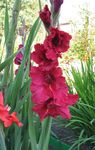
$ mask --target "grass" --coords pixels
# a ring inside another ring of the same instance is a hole
[[[84,143],[89,142],[89,144],[93,146],[93,150],[95,147],[95,76],[93,60],[91,57],[86,63],[81,62],[81,68],[80,70],[76,70],[73,66],[71,72],[73,79],[72,79],[68,76],[70,82],[73,86],[74,88],[70,88],[70,91],[74,91],[76,90],[79,96],[79,100],[78,103],[70,108],[72,116],[71,120],[67,121],[65,121],[60,118],[58,120],[58,124],[61,126],[69,127],[73,129],[75,132],[77,136],[77,137],[72,147],[77,147],[77,149],[80,149],[80,146]],[[73,89],[75,88],[75,90]]]

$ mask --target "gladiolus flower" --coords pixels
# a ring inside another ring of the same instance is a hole
[[[9,114],[10,107],[7,105],[8,106],[4,106],[3,97],[3,95],[1,91],[0,93],[0,120],[3,122],[5,127],[9,127],[10,126],[14,123],[16,123],[20,128],[22,125],[22,124],[18,119],[16,115],[16,112],[14,112],[11,114]]]
[[[14,63],[18,65],[20,65],[22,61],[23,57],[23,55],[20,51],[16,56],[14,60]]]
[[[72,98],[69,102],[69,98],[66,102],[62,103],[63,101],[63,99],[61,103],[57,104],[56,103],[57,100],[53,98],[50,98],[46,101],[39,104],[37,104],[33,107],[33,111],[37,113],[40,117],[40,120],[43,121],[47,116],[51,116],[55,118],[60,115],[64,120],[64,118],[66,119],[70,119],[71,117],[70,111],[69,110],[69,106],[75,104],[78,99],[78,96],[77,95],[73,95],[73,100]]]
[[[46,54],[47,50],[45,49],[43,44],[36,44],[35,47],[35,51],[31,53],[31,59],[35,62],[40,66],[42,67],[42,69],[48,70],[52,68],[53,67],[58,65],[58,60],[57,59],[53,61],[52,59],[48,59],[46,56]]]
[[[48,6],[46,4],[44,8],[41,12],[40,10],[40,17],[44,24],[46,28],[49,28],[51,24],[51,12],[49,10]]]
[[[68,88],[66,84],[65,79],[62,75],[62,71],[61,68],[57,67],[58,68],[51,68],[53,69],[46,71],[48,70],[41,70],[41,68],[39,67],[31,67],[30,74],[31,79],[32,77],[32,82],[30,88],[32,92],[33,102],[38,103],[39,103],[46,100],[47,99],[52,96],[56,99],[58,100],[56,101],[60,101],[60,99],[63,99],[64,95],[66,95],[68,92]]]
[[[23,44],[19,44],[18,50],[24,47],[24,45]]]
[[[16,122],[17,126],[21,127],[23,125],[19,120],[16,115],[18,114],[15,112],[14,112],[8,116],[6,120],[5,122],[4,120],[4,126],[7,127],[11,126],[14,122],[15,124]]]
[[[74,94],[69,94],[68,86],[67,86],[65,78],[62,74],[62,70],[59,66],[58,68],[58,57],[61,57],[61,53],[64,52],[66,52],[69,48],[69,44],[72,37],[67,33],[63,31],[61,31],[57,28],[55,28],[51,27],[50,29],[49,27],[50,33],[45,39],[43,44],[36,44],[35,47],[35,51],[31,53],[31,60],[32,60],[38,64],[38,66],[36,67],[31,66],[30,71],[30,77],[32,80],[30,87],[30,89],[32,93],[32,100],[34,104],[33,109],[33,111],[37,113],[39,116],[41,121],[43,121],[46,117],[51,116],[55,118],[58,116],[62,116],[62,118],[69,119],[71,118],[71,115],[69,110],[69,106],[73,105],[77,102],[78,98],[78,96],[77,94],[73,95]],[[51,14],[48,9],[47,4],[42,12],[40,12],[40,17],[45,25],[45,27],[46,27],[50,26],[50,18]],[[61,5],[63,2],[63,0],[58,0],[60,1],[54,0],[54,10],[56,14],[59,10],[61,6]],[[51,3],[52,5],[52,0]]]
[[[67,33],[63,31],[58,30],[58,28],[51,28],[50,31],[50,33],[46,38],[44,42],[44,47],[47,49],[46,56],[48,59],[52,59],[53,60],[60,56],[61,51],[62,52],[66,52],[68,50],[70,41],[72,37]]]
[[[23,44],[20,44],[18,48],[18,50],[22,50],[19,52],[18,53],[15,58],[14,61],[15,64],[20,65],[22,61],[23,57],[23,52],[24,54],[23,50],[24,52],[24,48]]]

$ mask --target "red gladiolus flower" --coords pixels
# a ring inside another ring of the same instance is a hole
[[[16,123],[20,128],[22,125],[22,124],[18,119],[16,115],[16,112],[14,112],[11,114],[9,114],[9,111],[10,109],[8,105],[6,106],[4,106],[3,97],[2,92],[0,92],[0,119],[4,124],[5,127],[8,127],[12,125],[12,123]]]
[[[18,50],[22,50],[19,52],[18,53],[15,58],[14,61],[15,64],[20,65],[22,61],[23,57],[23,54],[24,48],[23,44],[20,44],[18,48]]]
[[[4,107],[3,100],[3,96],[1,92],[0,93],[0,120],[4,121],[8,115],[8,113],[9,107],[7,106]]]
[[[0,94],[0,106],[3,105],[3,95],[1,91]]]
[[[14,122],[15,124],[16,122],[17,126],[21,127],[23,125],[19,120],[16,115],[18,114],[16,112],[12,112],[14,113],[10,114],[4,122],[4,126],[7,127],[11,126]]]
[[[76,102],[77,102],[79,98],[78,94],[68,94],[66,99],[65,103],[70,106],[76,104]]]
[[[32,82],[30,88],[32,92],[33,102],[35,103],[39,103],[44,101],[48,99],[48,98],[53,96],[57,100],[58,104],[61,98],[62,100],[65,94],[66,95],[68,92],[68,88],[66,84],[65,79],[62,75],[62,71],[61,68],[57,67],[59,68],[51,68],[53,69],[46,71],[48,70],[41,70],[41,68],[39,67],[31,67],[30,76],[32,78]]]
[[[56,12],[56,14],[59,10],[63,2],[63,0],[54,0],[54,12]]]
[[[37,113],[40,117],[40,120],[43,121],[46,117],[51,116],[55,118],[60,115],[61,116],[63,117],[61,118],[70,119],[71,117],[69,110],[67,106],[59,106],[53,103],[51,99],[51,101],[49,100],[45,102],[34,106],[33,109],[33,111]]]
[[[14,60],[14,63],[18,65],[20,65],[22,61],[23,57],[23,55],[20,51],[16,56]]]
[[[50,31],[51,32],[50,35],[47,36],[44,42],[44,47],[47,49],[46,56],[48,59],[52,59],[53,60],[60,56],[61,51],[62,52],[66,52],[68,50],[70,41],[71,39],[71,35],[70,35],[67,33],[63,31],[61,31],[56,28],[51,28]]]
[[[67,33],[63,31],[58,30],[58,28],[52,28],[54,27],[50,28],[50,33],[46,38],[44,42],[44,44],[36,44],[35,47],[35,51],[31,53],[31,59],[39,65],[36,67],[31,66],[30,71],[30,77],[32,80],[30,87],[30,89],[32,93],[32,100],[34,104],[33,111],[37,113],[40,117],[41,122],[42,120],[48,116],[51,116],[55,118],[60,115],[63,118],[70,119],[71,117],[70,111],[69,110],[69,106],[73,105],[77,102],[78,98],[78,95],[69,94],[68,91],[69,93],[68,87],[66,83],[65,77],[62,76],[62,70],[59,66],[58,68],[58,57],[61,57],[61,53],[67,51],[69,47],[70,39],[71,41],[71,36]],[[46,14],[48,10],[47,4],[42,12],[40,12],[40,16],[42,20],[46,27],[50,26],[50,18],[51,14],[48,15]],[[60,1],[55,0],[57,1],[54,1],[54,7],[55,11],[58,11],[63,1],[59,0]],[[47,21],[49,20],[49,26],[47,22]]]
[[[32,54],[31,52],[31,59],[37,63],[38,65],[42,67],[42,69],[47,70],[51,69],[53,67],[58,65],[58,60],[57,59],[53,61],[52,59],[48,59],[46,56],[46,54],[47,50],[45,49],[43,44],[36,44],[35,46],[35,50]]]
[[[44,8],[41,12],[40,10],[40,17],[44,24],[46,28],[50,28],[49,27],[51,24],[51,12],[49,10],[48,6],[46,4]]]
[[[69,119],[71,118],[71,115],[69,110],[69,106],[75,104],[78,99],[78,97],[76,94],[75,97],[73,95],[73,99],[72,99],[69,101],[62,103],[62,102],[58,104],[56,104],[56,102],[57,100],[53,98],[50,98],[46,101],[39,104],[37,104],[33,107],[33,111],[37,113],[40,117],[40,120],[43,121],[47,116],[51,116],[55,118],[60,115],[62,118]]]
[[[18,50],[24,47],[23,43],[22,45],[21,43],[18,48]]]

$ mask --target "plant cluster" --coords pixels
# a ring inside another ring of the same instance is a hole
[[[72,75],[73,79],[71,79],[68,73],[68,78],[70,82],[70,84],[73,85],[71,89],[71,86],[70,87],[71,94],[72,93],[76,90],[79,96],[79,100],[77,104],[76,104],[74,108],[73,106],[70,108],[72,116],[71,120],[64,122],[60,117],[58,121],[59,125],[64,126],[71,128],[75,131],[76,135],[76,137],[75,141],[72,141],[73,145],[71,148],[75,146],[76,148],[80,149],[80,146],[85,143],[88,143],[92,148],[93,150],[95,147],[95,111],[95,75],[95,67],[93,62],[93,58],[89,58],[87,62],[81,62],[81,66],[80,70],[76,70],[73,66],[72,69]]]
[[[75,32],[74,37],[71,48],[71,52],[76,55],[77,58],[85,61],[86,60],[92,55],[93,56],[95,56],[94,44],[95,42],[94,37],[95,33],[94,24],[94,18],[92,12],[90,11],[89,10],[87,6],[83,7],[80,11],[81,15],[80,16],[80,21],[82,22],[80,26],[80,27],[75,28]]]

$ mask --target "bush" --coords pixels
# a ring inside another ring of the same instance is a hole
[[[72,120],[66,121],[65,122],[59,118],[59,120],[58,121],[61,126],[65,124],[66,127],[69,127],[76,131],[75,132],[77,136],[77,138],[73,145],[73,146],[77,146],[80,147],[80,145],[89,141],[90,144],[95,148],[95,113],[95,76],[93,60],[91,59],[88,60],[88,61],[84,63],[82,61],[81,65],[81,69],[80,70],[76,70],[73,66],[72,69],[72,77],[73,75],[72,83],[74,86],[75,87],[71,89],[70,87],[70,91],[74,91],[74,89],[75,88],[79,96],[79,100],[75,107],[71,107]]]

